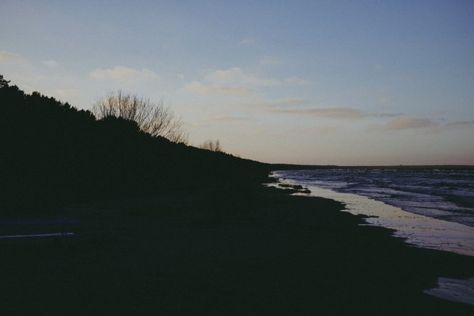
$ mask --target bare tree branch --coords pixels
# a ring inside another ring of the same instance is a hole
[[[95,104],[92,111],[98,120],[107,117],[117,117],[136,122],[141,130],[155,137],[159,136],[164,137],[173,142],[178,143],[187,143],[187,135],[183,130],[182,123],[169,108],[165,107],[162,101],[154,103],[147,99],[134,95],[122,93],[120,90],[109,95]]]
[[[211,151],[218,152],[222,152],[222,149],[219,140],[211,141],[213,140],[207,140],[199,146],[199,148]]]

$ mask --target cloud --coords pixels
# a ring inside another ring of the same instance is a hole
[[[450,128],[459,128],[470,127],[474,127],[474,120],[472,121],[458,121],[450,122],[446,124],[445,123],[445,127]]]
[[[112,68],[99,68],[90,73],[90,75],[93,79],[100,80],[132,81],[137,80],[150,80],[157,79],[158,75],[152,71],[147,69],[137,70],[137,69],[121,66],[116,66]]]
[[[208,119],[207,121],[216,122],[229,122],[242,121],[249,120],[249,118],[240,116],[237,116],[225,115],[223,116],[215,116]]]
[[[0,63],[5,63],[18,62],[23,60],[22,56],[18,54],[10,52],[3,50],[1,50],[0,53]]]
[[[393,113],[383,112],[381,113],[372,113],[368,116],[379,118],[388,118],[399,117],[403,116],[403,113]]]
[[[280,64],[281,62],[277,57],[271,56],[264,56],[259,60],[259,64],[264,65],[273,65]]]
[[[474,127],[474,121],[455,121],[444,123],[427,118],[420,118],[405,116],[400,116],[388,121],[384,124],[373,125],[368,128],[371,129],[389,131],[418,130],[427,130],[433,132],[442,132],[448,130],[465,128]]]
[[[278,81],[273,79],[259,77],[253,74],[248,73],[244,72],[241,68],[237,67],[233,67],[228,69],[222,70],[217,70],[208,74],[206,77],[207,81],[215,84],[232,85],[239,85],[243,86],[252,87],[271,86],[278,83]]]
[[[222,95],[255,96],[257,90],[264,88],[286,85],[305,85],[311,82],[298,77],[291,77],[284,79],[278,79],[261,76],[250,72],[245,71],[239,67],[232,67],[227,69],[214,70],[205,75],[203,79],[199,81],[194,81],[187,83],[184,87],[184,89],[195,94],[207,96],[216,95]]]
[[[226,69],[213,71],[209,73],[200,81],[194,81],[185,85],[186,90],[195,94],[208,96],[213,95],[238,95],[242,96],[246,95],[250,95],[258,88],[274,86],[280,83],[278,80],[258,76],[254,74],[243,71],[240,67],[233,67]]]
[[[59,64],[57,61],[53,60],[46,60],[42,62],[44,65],[50,68],[56,68],[60,65]]]
[[[398,117],[391,120],[386,123],[383,127],[388,130],[397,130],[416,129],[431,128],[439,126],[438,123],[430,119],[424,118],[419,118],[409,117],[403,116],[405,117]]]
[[[78,94],[79,96],[79,89],[73,88],[57,88],[59,89],[54,89],[53,94],[62,100],[65,99],[67,100],[77,96]]]
[[[308,100],[297,98],[287,98],[289,99],[271,100],[269,101],[261,100],[255,103],[255,106],[260,107],[271,113],[275,113],[296,115],[300,115],[304,116],[337,119],[357,119],[357,120],[373,118],[377,119],[398,117],[402,114],[392,113],[386,113],[368,112],[349,106],[324,106],[313,104]]]
[[[291,107],[300,106],[305,104],[309,101],[303,99],[295,98],[287,98],[285,99],[280,99],[261,102],[260,105],[266,106],[270,109],[280,108]]]
[[[185,85],[185,89],[190,92],[194,94],[205,96],[222,95],[226,95],[245,96],[251,94],[251,90],[247,88],[243,87],[219,86],[206,83],[198,82],[199,81],[194,81]]]
[[[271,109],[270,111],[274,112],[283,113],[303,115],[315,117],[327,118],[338,119],[362,119],[368,115],[357,109],[345,107],[328,107],[326,108],[315,108],[293,109]]]
[[[256,40],[255,38],[247,37],[249,38],[244,38],[238,43],[241,45],[250,45],[255,44]]]
[[[290,85],[307,85],[312,83],[311,81],[307,80],[297,77],[289,77],[284,80],[284,82]]]

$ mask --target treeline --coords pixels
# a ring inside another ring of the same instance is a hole
[[[16,86],[10,84],[0,76],[0,213],[7,214],[23,211],[46,212],[54,211],[67,204],[93,200],[132,196],[149,195],[160,190],[191,189],[204,186],[246,187],[259,184],[267,176],[268,166],[258,162],[238,158],[222,152],[205,150],[170,141],[164,137],[151,135],[142,130],[136,122],[118,117],[109,116],[98,120],[91,112],[77,109],[66,103],[61,103],[53,98],[44,96],[37,92],[26,94]]]

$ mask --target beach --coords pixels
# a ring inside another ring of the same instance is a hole
[[[427,295],[422,291],[435,287],[439,276],[462,279],[473,275],[474,258],[445,252],[410,247],[400,239],[392,237],[392,231],[383,228],[360,226],[364,218],[343,212],[343,204],[328,199],[289,195],[296,189],[282,190],[261,186],[162,191],[151,197],[103,201],[75,206],[64,210],[77,221],[63,226],[64,231],[73,231],[75,236],[1,240],[2,258],[0,265],[2,309],[8,315],[22,314],[51,315],[57,314],[178,315],[198,314],[215,315],[414,314],[447,315],[465,315],[473,312],[473,306],[443,300]]]
[[[0,47],[0,316],[113,315],[297,316],[302,315],[474,315],[474,58],[474,1],[227,1],[20,1],[4,0],[0,2],[0,22],[3,26]]]

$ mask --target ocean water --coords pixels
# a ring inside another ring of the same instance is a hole
[[[369,216],[366,220],[367,224],[381,226],[394,229],[396,236],[404,238],[406,242],[415,246],[452,252],[464,255],[474,256],[474,169],[443,169],[427,168],[423,169],[373,168],[336,168],[332,169],[296,170],[285,170],[273,172],[273,176],[279,179],[281,183],[298,184],[308,188],[312,195],[334,199],[346,204],[346,211]]]

